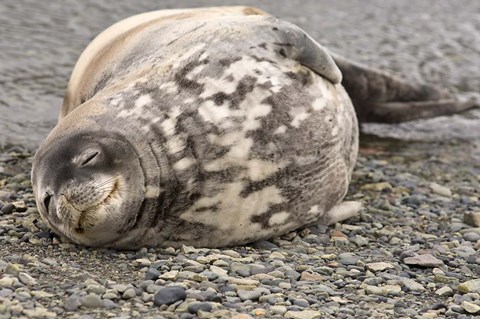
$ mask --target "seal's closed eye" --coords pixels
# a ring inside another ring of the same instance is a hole
[[[99,153],[100,152],[96,151],[88,155],[86,159],[80,164],[81,167],[86,165],[92,162],[92,160],[96,158]]]

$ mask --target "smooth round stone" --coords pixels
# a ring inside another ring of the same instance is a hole
[[[310,305],[308,301],[304,299],[295,299],[293,302],[293,304],[302,308],[306,308]]]
[[[478,242],[476,241],[480,240],[480,234],[479,234],[475,232],[468,232],[463,234],[463,238],[467,241],[474,242]]]
[[[95,294],[88,294],[84,299],[83,298],[82,305],[88,308],[101,308],[105,307],[104,301],[101,298],[101,297]]]
[[[176,286],[172,287],[168,287],[162,288],[157,291],[154,296],[154,305],[158,306],[165,305],[163,304],[169,305],[174,303],[177,301],[186,299],[186,295],[185,288]]]
[[[212,309],[212,307],[210,303],[204,302],[194,302],[190,304],[189,304],[187,308],[189,313],[196,314],[199,310],[207,312],[210,312]]]
[[[6,204],[1,210],[1,213],[6,214],[10,214],[14,211],[15,207],[12,203],[10,203]]]
[[[160,275],[160,271],[154,268],[149,268],[145,276],[145,280],[157,280]]]
[[[122,295],[122,299],[130,299],[136,297],[136,293],[134,288],[128,288]]]

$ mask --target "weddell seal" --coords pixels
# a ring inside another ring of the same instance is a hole
[[[355,202],[342,202],[347,190],[358,152],[358,125],[354,105],[361,120],[399,121],[460,111],[474,105],[427,85],[414,85],[377,70],[372,70],[331,54],[298,27],[270,16],[258,9],[247,7],[213,8],[154,11],[129,18],[114,25],[99,35],[85,50],[73,70],[57,125],[38,149],[33,163],[32,182],[36,200],[41,216],[54,232],[78,244],[131,249],[146,246],[175,246],[188,245],[214,247],[242,244],[279,235],[312,223],[332,224],[355,215],[361,205]]]

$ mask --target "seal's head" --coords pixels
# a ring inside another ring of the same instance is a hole
[[[32,173],[32,181],[34,193],[41,217],[46,221],[53,231],[77,243],[92,246],[107,246],[121,237],[130,225],[134,224],[134,220],[141,207],[144,195],[144,177],[139,160],[132,145],[121,136],[99,132],[85,132],[78,134],[70,134],[66,136],[54,139],[49,139],[40,147],[35,156]]]

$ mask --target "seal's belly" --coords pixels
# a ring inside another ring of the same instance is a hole
[[[177,230],[167,236],[171,239],[164,244],[176,246],[180,243],[204,246],[231,245],[277,235],[315,221],[345,196],[357,149],[356,118],[350,101],[341,85],[335,85],[294,61],[277,62],[246,56],[231,59],[229,66],[218,69],[210,64],[219,63],[201,48],[196,54],[188,53],[191,62],[173,68],[173,76],[158,87],[144,87],[135,95],[131,110],[118,112],[118,117],[135,115],[145,135],[159,148],[155,152],[163,152],[172,169],[172,178],[162,183],[161,190],[177,189],[176,199],[170,207],[170,219],[176,219]],[[162,231],[165,219],[158,224],[154,234]],[[158,101],[164,101],[161,112],[158,111]]]

